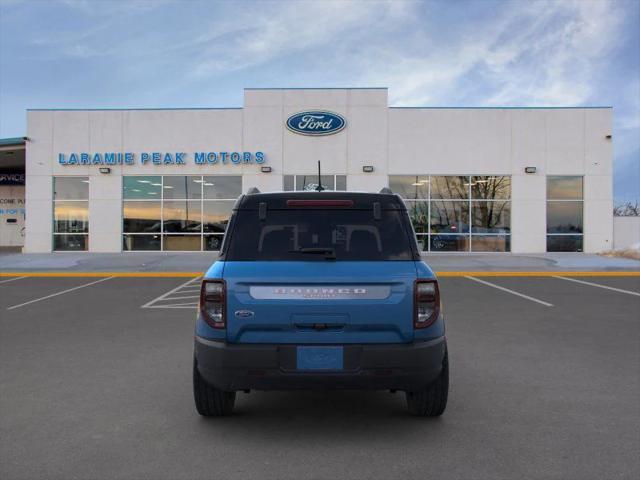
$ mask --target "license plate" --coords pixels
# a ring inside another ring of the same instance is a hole
[[[343,346],[337,346],[323,347],[301,346],[297,348],[297,370],[343,370]]]

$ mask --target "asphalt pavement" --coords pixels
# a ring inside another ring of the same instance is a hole
[[[414,418],[405,411],[404,395],[379,392],[256,392],[238,395],[236,413],[229,418],[203,419],[195,413],[191,390],[192,343],[195,312],[189,298],[189,278],[38,278],[0,277],[0,479],[196,479],[200,478],[323,479],[599,479],[640,479],[640,277],[529,277],[441,278],[441,283],[447,327],[451,374],[449,405],[443,417],[435,419]]]

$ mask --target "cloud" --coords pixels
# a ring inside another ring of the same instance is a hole
[[[405,15],[410,5],[398,2],[363,2],[332,1],[328,2],[287,2],[283,4],[269,4],[263,9],[256,3],[254,9],[237,12],[231,28],[228,24],[213,23],[207,32],[198,38],[196,43],[206,46],[197,59],[192,72],[194,77],[201,77],[213,76],[250,68],[276,60],[295,53],[304,55],[324,46],[335,51],[341,39],[357,28],[391,18],[399,19]]]
[[[623,19],[623,10],[612,7],[610,2],[565,1],[561,2],[526,2],[504,3],[505,8],[494,18],[467,26],[470,33],[460,39],[442,43],[437,50],[426,49],[418,55],[407,56],[401,44],[387,51],[385,57],[379,60],[386,65],[366,75],[365,79],[373,83],[384,83],[393,86],[390,92],[393,103],[398,106],[429,104],[457,104],[464,95],[465,85],[472,76],[474,84],[483,84],[482,95],[474,95],[480,105],[507,105],[520,104],[553,106],[582,104],[590,99],[595,89],[593,74],[599,63],[619,41],[618,29]]]

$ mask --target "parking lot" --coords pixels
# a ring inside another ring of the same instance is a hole
[[[299,479],[386,478],[508,479],[521,478],[567,479],[640,478],[640,277],[562,277],[445,277],[441,279],[451,370],[451,386],[448,409],[440,419],[413,418],[406,413],[403,395],[384,392],[257,392],[239,394],[234,417],[204,420],[195,413],[191,389],[192,344],[198,281],[192,278],[54,277],[0,277],[0,477],[4,479],[120,478],[124,479],[235,478]]]

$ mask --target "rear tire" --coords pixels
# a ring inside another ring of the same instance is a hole
[[[442,415],[446,409],[448,394],[449,380],[448,355],[445,351],[441,372],[435,381],[428,387],[422,391],[410,392],[406,392],[406,398],[408,411],[413,415],[418,416],[434,417]]]
[[[227,392],[219,390],[207,383],[199,373],[195,359],[194,358],[193,371],[193,382],[194,398],[197,412],[201,415],[207,417],[214,417],[230,415],[233,411],[235,402],[236,392]]]

